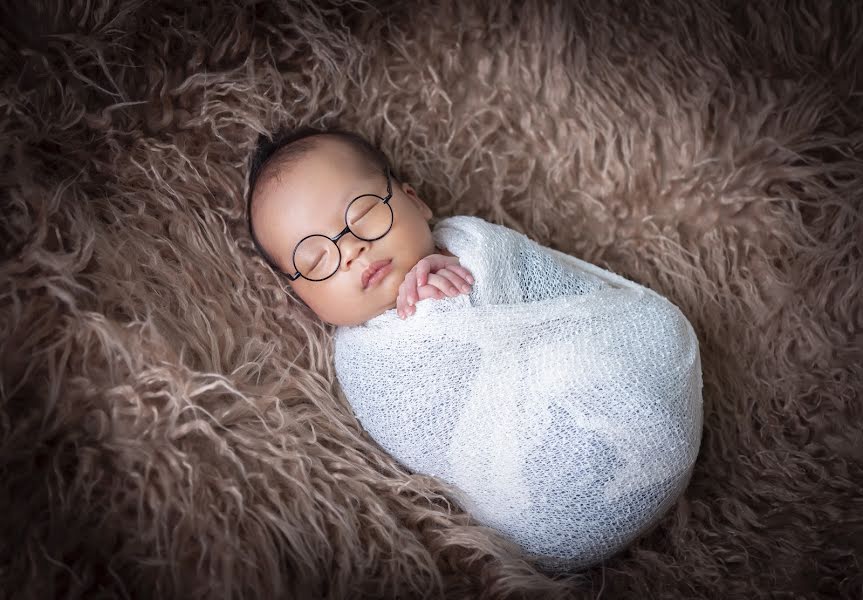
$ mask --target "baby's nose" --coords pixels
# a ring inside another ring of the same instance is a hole
[[[341,250],[342,259],[341,268],[344,270],[349,270],[355,260],[368,250],[368,242],[360,239],[352,235],[341,238],[342,245]]]

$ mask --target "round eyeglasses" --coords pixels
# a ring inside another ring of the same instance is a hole
[[[385,170],[387,181],[387,197],[381,197],[375,194],[365,194],[352,199],[345,212],[345,227],[336,237],[330,237],[320,234],[314,234],[304,237],[295,247],[292,258],[296,274],[286,274],[292,282],[301,277],[310,281],[323,281],[336,273],[341,263],[341,254],[337,241],[349,232],[364,241],[375,241],[385,236],[391,229],[394,218],[393,210],[389,203],[392,197],[391,176],[388,166]]]

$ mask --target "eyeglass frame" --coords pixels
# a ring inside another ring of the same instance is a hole
[[[310,234],[301,239],[296,245],[292,253],[292,263],[296,272],[293,276],[288,273],[284,273],[287,278],[292,282],[301,277],[309,281],[316,282],[324,281],[337,273],[342,261],[341,251],[337,243],[343,236],[349,232],[359,239],[365,241],[375,241],[382,238],[388,234],[394,223],[394,212],[390,204],[393,194],[391,182],[391,175],[389,166],[386,166],[384,170],[387,180],[387,197],[382,197],[376,194],[362,194],[352,199],[345,211],[344,219],[346,226],[343,230],[334,237],[329,237],[323,234]],[[302,274],[297,268],[295,260],[296,252],[301,244],[307,239],[312,237],[324,237],[334,244],[338,253],[338,261],[336,269],[331,274],[324,278],[320,279],[311,279]],[[378,237],[371,239],[363,238],[359,236],[351,230],[348,224],[347,217],[351,207],[357,200],[367,196],[373,196],[379,199],[389,208],[391,216],[391,221],[390,225],[386,231]]]

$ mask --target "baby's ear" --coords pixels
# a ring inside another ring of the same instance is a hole
[[[402,183],[402,189],[404,192],[413,203],[416,208],[423,216],[427,220],[433,218],[433,213],[430,208],[418,195],[415,189],[410,184]]]

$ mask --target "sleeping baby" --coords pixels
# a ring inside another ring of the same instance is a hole
[[[409,471],[438,477],[455,490],[453,499],[479,523],[494,529],[543,568],[571,571],[610,557],[652,526],[677,499],[689,481],[700,443],[702,419],[700,356],[694,330],[678,308],[655,292],[589,263],[540,245],[521,233],[476,217],[456,216],[437,221],[413,187],[398,178],[381,152],[354,133],[305,129],[260,144],[251,164],[248,211],[250,232],[257,249],[273,268],[286,275],[294,292],[320,319],[335,326],[335,365],[338,381],[363,429]]]

